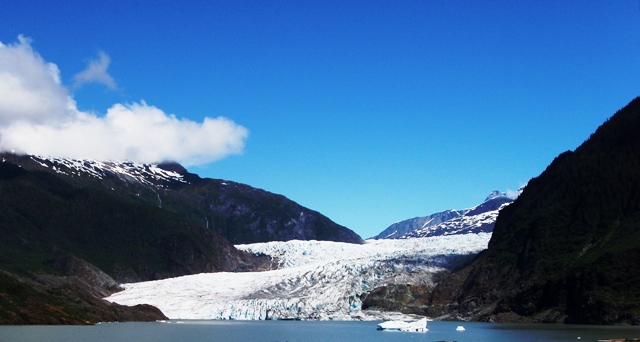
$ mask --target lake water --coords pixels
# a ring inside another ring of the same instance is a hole
[[[640,338],[640,327],[619,327],[599,326],[528,324],[501,324],[433,321],[428,323],[428,333],[409,333],[376,331],[377,322],[330,322],[288,321],[179,321],[173,321],[169,323],[105,323],[92,326],[0,326],[0,341],[133,341],[137,342],[152,341],[222,341],[226,342],[241,341],[292,342],[303,341],[307,342],[334,341],[433,341],[515,341],[523,342],[534,341],[594,341],[616,338]],[[467,331],[460,332],[456,331],[457,325],[463,325]]]

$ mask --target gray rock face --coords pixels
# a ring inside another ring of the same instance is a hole
[[[218,232],[234,244],[239,244],[274,241],[305,240],[313,240],[355,243],[359,244],[364,242],[360,236],[345,227],[335,223],[325,216],[317,212],[304,207],[283,196],[235,182],[210,179],[193,179],[190,186],[181,186],[165,192],[167,196],[167,203],[177,200],[183,202],[188,202],[191,207],[201,215],[207,225]]]
[[[399,312],[404,310],[407,314],[406,306],[410,303],[413,303],[423,296],[421,295],[428,291],[429,287],[425,285],[397,284],[391,284],[374,289],[365,295],[362,304],[362,310],[374,310]]]
[[[84,285],[88,292],[95,294],[99,298],[103,298],[121,290],[121,288],[115,280],[98,268],[82,259],[72,256],[57,256],[48,260],[47,264],[63,274],[70,277],[77,277],[81,286]]]
[[[80,275],[66,276],[39,273],[33,274],[29,277],[23,277],[0,270],[0,293],[2,293],[0,324],[14,324],[19,325],[36,324],[40,325],[61,324],[95,324],[99,322],[130,321],[154,321],[168,318],[158,309],[149,305],[124,306],[108,302],[99,297],[104,288],[98,285],[94,288],[90,285],[96,275],[92,270],[85,272],[94,267],[79,259],[56,260],[54,263],[66,264],[64,270],[73,263],[69,270],[81,268]],[[102,274],[97,278],[103,278]]]

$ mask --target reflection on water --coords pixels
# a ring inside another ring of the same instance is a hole
[[[423,333],[384,332],[375,330],[378,322],[319,322],[297,321],[195,321],[181,320],[162,323],[105,323],[93,326],[0,326],[0,341],[132,341],[136,342],[155,341],[222,341],[226,342],[243,341],[293,342],[298,341],[440,341],[524,341],[596,341],[617,338],[640,338],[640,327],[627,327],[531,324],[499,324],[464,322],[429,322],[428,326],[429,332]],[[464,326],[464,331],[455,330],[460,325]]]

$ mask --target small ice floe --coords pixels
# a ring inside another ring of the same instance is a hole
[[[462,326],[457,326],[456,331],[465,331],[465,328]]]
[[[427,321],[426,317],[414,322],[396,321],[389,321],[383,322],[378,324],[378,330],[389,331],[415,332],[428,332],[427,325]]]

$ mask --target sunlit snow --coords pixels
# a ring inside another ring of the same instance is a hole
[[[264,272],[228,273],[214,273],[193,275],[156,281],[124,284],[125,290],[106,299],[124,305],[149,304],[156,306],[171,319],[337,319],[371,319],[366,312],[361,311],[361,295],[385,284],[432,284],[437,273],[446,271],[458,265],[472,255],[486,248],[491,234],[482,233],[399,240],[370,240],[363,245],[323,241],[298,241],[262,243],[236,246],[240,249],[277,258],[280,269]]]
[[[59,166],[64,166],[68,169],[77,171],[79,176],[81,171],[82,172],[99,179],[106,177],[108,173],[115,175],[124,180],[133,180],[148,186],[161,187],[156,181],[175,181],[187,183],[179,173],[162,169],[156,164],[143,164],[131,162],[109,161],[105,162],[101,161],[86,159],[75,159],[44,156],[31,156],[32,160],[45,167],[51,165],[52,169],[58,173],[67,174],[66,172],[61,170]],[[74,171],[70,173],[76,174]]]

